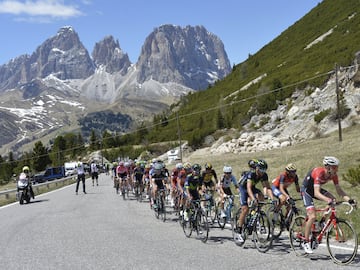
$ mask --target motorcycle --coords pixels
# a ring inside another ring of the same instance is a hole
[[[31,198],[30,185],[30,179],[24,174],[20,174],[19,178],[17,182],[17,189],[18,191],[16,195],[17,199],[21,206],[25,200],[28,204],[29,203]]]

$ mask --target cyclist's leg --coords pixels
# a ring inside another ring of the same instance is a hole
[[[238,220],[237,220],[240,231],[239,233],[241,233],[241,231],[245,222],[245,218],[249,210],[248,203],[248,194],[246,188],[247,187],[244,187],[240,186],[240,205],[241,209],[242,209],[240,214]]]

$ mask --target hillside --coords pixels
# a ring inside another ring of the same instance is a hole
[[[166,124],[151,130],[148,137],[151,141],[176,139],[177,121],[178,114],[182,137],[196,147],[200,147],[205,137],[219,129],[226,128],[234,128],[241,131],[250,122],[252,117],[277,109],[279,105],[286,105],[287,110],[291,110],[294,91],[298,91],[299,95],[303,97],[309,96],[318,88],[322,90],[337,64],[348,72],[341,83],[344,90],[350,85],[357,87],[353,69],[357,69],[357,65],[353,66],[360,47],[360,6],[356,0],[345,1],[325,0],[279,36],[245,61],[233,67],[232,73],[205,91],[190,94],[182,98],[180,102],[172,106],[172,110],[166,113]],[[267,118],[263,118],[262,125],[266,125]],[[343,90],[345,100],[347,93]]]

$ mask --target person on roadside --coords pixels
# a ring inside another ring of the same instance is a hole
[[[76,195],[78,195],[79,184],[81,180],[82,181],[83,189],[83,193],[86,194],[85,183],[85,171],[83,163],[79,162],[76,169],[77,169],[77,178],[76,191]]]
[[[92,161],[91,166],[90,164],[90,169],[92,181],[92,186],[94,186],[94,182],[96,182],[97,187],[98,185],[98,168],[96,163],[94,162],[96,161]]]
[[[339,164],[339,160],[335,157],[331,156],[326,156],[323,160],[323,167],[317,167],[310,170],[303,181],[301,188],[301,193],[305,208],[306,208],[307,214],[308,219],[305,226],[305,243],[303,243],[303,248],[305,253],[309,254],[314,253],[309,242],[311,240],[309,239],[312,225],[316,218],[315,208],[313,199],[321,200],[331,205],[335,201],[335,197],[331,193],[321,187],[328,182],[332,181],[339,196],[341,196],[343,199],[351,204],[356,206],[356,202],[347,195],[339,185],[339,179],[337,173]]]

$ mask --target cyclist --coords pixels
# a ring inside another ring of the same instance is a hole
[[[146,190],[145,191],[146,195],[146,199],[149,199],[150,187],[150,174],[151,164],[145,164],[145,168],[143,176],[143,181],[142,181],[145,185]]]
[[[223,173],[224,173],[220,181],[219,185],[219,189],[220,201],[219,206],[221,210],[221,217],[224,218],[227,216],[224,210],[224,198],[227,196],[231,196],[233,195],[231,189],[231,182],[238,190],[239,186],[235,177],[232,173],[232,167],[230,166],[224,166],[223,169]]]
[[[310,170],[303,181],[301,189],[301,193],[303,200],[307,213],[308,219],[305,226],[305,240],[308,241],[303,244],[304,251],[309,254],[313,253],[309,240],[312,225],[316,218],[315,208],[313,198],[326,202],[330,204],[334,202],[335,198],[332,194],[321,187],[323,185],[330,181],[332,181],[335,186],[337,192],[339,196],[343,197],[343,199],[351,204],[356,205],[356,202],[347,195],[339,185],[339,179],[337,173],[339,164],[339,160],[337,158],[330,156],[326,156],[323,160],[323,167],[317,167]]]
[[[156,205],[156,203],[155,199],[157,195],[157,191],[161,189],[165,189],[165,182],[167,177],[163,169],[163,164],[159,162],[157,162],[153,164],[153,167],[150,174],[151,178],[152,186],[152,195],[151,193],[152,198],[151,205]]]
[[[185,188],[185,184],[187,176],[192,174],[192,167],[191,163],[187,162],[186,161],[183,165],[183,168],[179,173],[177,180],[177,185],[178,193],[179,191],[181,196],[180,203],[180,209],[183,209],[184,204],[185,206],[186,197]]]
[[[181,163],[177,163],[175,167],[171,172],[171,204],[172,208],[174,206],[174,202],[177,192],[177,180],[180,173],[183,168],[183,164]]]
[[[122,190],[123,187],[127,187],[128,185],[127,181],[128,175],[129,174],[128,170],[123,161],[120,161],[119,164],[116,169],[116,174],[118,178],[120,181],[120,190]],[[120,193],[121,196],[121,191]]]
[[[279,209],[291,198],[287,189],[291,184],[295,183],[297,193],[298,192],[300,192],[300,188],[298,178],[298,176],[296,172],[297,169],[295,165],[291,163],[287,165],[286,164],[285,171],[283,172],[272,181],[272,191],[275,197],[279,198],[279,203],[277,209]],[[291,205],[288,205],[287,210],[287,214],[290,209]]]
[[[268,179],[268,176],[266,172],[268,166],[265,160],[259,159],[254,166],[255,170],[251,170],[243,175],[241,179],[239,184],[240,188],[240,202],[242,210],[238,220],[239,229],[237,237],[239,242],[244,242],[242,235],[242,228],[245,221],[245,218],[249,210],[248,199],[250,199],[250,204],[251,206],[257,203],[257,200],[264,200],[264,194],[260,190],[255,187],[257,183],[261,182],[263,186],[264,190],[273,201],[273,196]]]
[[[205,169],[202,173],[203,182],[203,186],[210,189],[214,189],[215,186],[218,182],[218,180],[216,172],[213,168],[211,163],[205,163]],[[214,181],[215,179],[215,183]]]
[[[200,198],[199,189],[202,185],[201,166],[198,164],[194,164],[192,167],[192,173],[188,174],[186,178],[184,186],[185,188],[186,203],[188,203],[192,200],[199,200]],[[188,212],[184,212],[184,218],[186,222],[188,219]]]
[[[136,162],[136,166],[133,171],[133,175],[135,184],[135,187],[139,187],[140,192],[143,192],[143,177],[145,172],[144,168],[143,163],[139,162]]]

